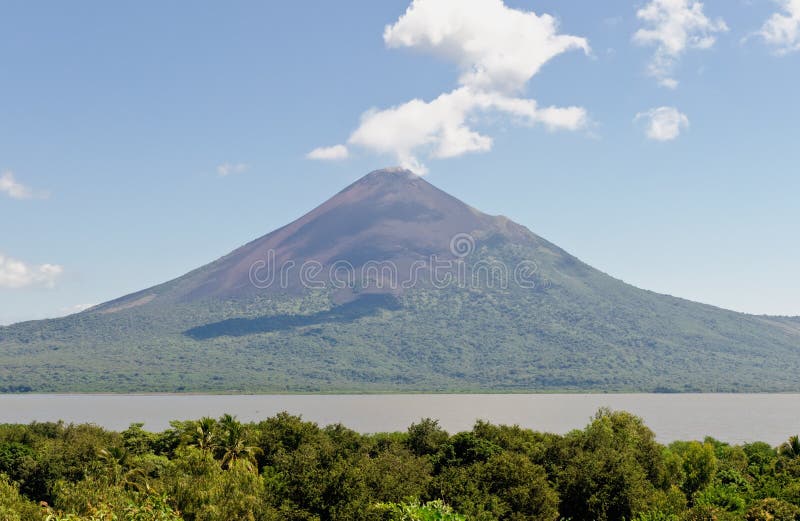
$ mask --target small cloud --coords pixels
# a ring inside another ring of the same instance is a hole
[[[219,175],[224,177],[232,174],[241,173],[246,171],[250,168],[248,164],[244,163],[223,163],[225,164],[218,165],[216,169],[218,174]]]
[[[56,279],[64,272],[62,266],[51,264],[31,265],[24,262],[4,255],[0,252],[0,288],[6,288],[13,289],[37,286],[50,288],[54,287]]]
[[[15,175],[11,170],[6,170],[0,176],[0,192],[4,193],[8,196],[14,199],[19,199],[46,198],[46,194],[37,194],[28,187],[22,184],[15,179]]]
[[[677,89],[679,82],[673,78],[662,78],[658,80],[659,85],[666,88],[673,90]]]
[[[656,45],[656,51],[648,67],[648,74],[657,79],[660,85],[672,89],[678,87],[678,81],[672,77],[676,64],[687,49],[709,49],[716,43],[715,33],[729,31],[723,19],[711,20],[703,12],[703,3],[696,0],[652,0],[637,12],[637,17],[645,23],[646,27],[638,30],[633,37],[634,42],[641,45]]]
[[[779,55],[783,55],[793,52],[800,51],[800,0],[776,0],[782,5],[783,13],[775,13],[768,19],[757,33],[757,35],[763,38],[766,43],[774,47]]]
[[[673,107],[658,107],[645,112],[638,113],[633,121],[637,122],[643,120],[647,123],[645,131],[647,137],[652,140],[661,141],[670,141],[676,139],[680,134],[682,130],[689,128],[689,120],[687,116]]]
[[[95,306],[97,304],[77,304],[72,306],[68,306],[60,308],[60,311],[62,315],[66,316],[81,312],[86,310]]]
[[[349,158],[349,152],[346,146],[341,144],[328,147],[317,147],[306,155],[306,159],[319,160],[341,160]]]

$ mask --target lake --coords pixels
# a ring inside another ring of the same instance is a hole
[[[110,429],[121,430],[133,422],[143,422],[148,430],[157,431],[166,429],[172,419],[194,419],[204,416],[218,417],[226,412],[235,415],[242,421],[261,420],[284,410],[323,425],[340,422],[358,431],[369,432],[405,430],[410,424],[424,417],[436,418],[444,428],[451,432],[469,429],[478,418],[501,424],[514,424],[541,431],[560,433],[585,426],[600,407],[629,411],[642,417],[660,441],[701,439],[707,435],[732,443],[764,441],[777,446],[791,435],[800,433],[799,394],[503,394],[305,395],[52,395],[24,394],[20,395],[0,395],[0,423],[27,423],[37,421],[91,422]]]

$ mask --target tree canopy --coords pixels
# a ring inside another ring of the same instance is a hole
[[[0,426],[0,521],[279,521],[363,520],[368,521],[558,521],[564,519],[593,521],[800,520],[800,452],[796,435],[778,448],[760,442],[737,446],[710,439],[659,444],[651,430],[632,414],[601,409],[584,429],[558,435],[478,421],[470,431],[449,434],[433,419],[422,419],[404,432],[361,434],[341,425],[321,426],[284,413],[257,423],[242,423],[232,416],[173,422],[171,428],[155,434],[134,423],[123,432],[113,432],[91,425],[70,425],[58,422]]]

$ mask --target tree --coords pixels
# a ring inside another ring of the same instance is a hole
[[[122,467],[127,464],[129,456],[128,450],[122,447],[114,446],[101,449],[98,453],[99,460],[105,464],[114,466],[114,465]]]
[[[745,521],[796,521],[800,516],[800,509],[796,506],[786,502],[772,498],[768,498],[757,503],[747,510],[745,517]]]
[[[0,473],[0,520],[5,521],[28,521],[42,518],[42,513],[41,508],[21,496],[16,485],[10,481],[6,475]]]
[[[378,501],[399,502],[410,497],[420,497],[424,495],[431,480],[432,466],[428,457],[415,455],[403,445],[393,444],[373,455],[361,457],[358,464],[363,475],[371,496]]]
[[[529,520],[552,521],[558,518],[559,497],[548,482],[544,468],[531,462],[526,456],[511,452],[505,452],[491,457],[486,463],[481,465],[477,477],[492,496],[499,499],[500,506],[499,519],[504,520],[524,519]]]
[[[684,481],[682,488],[690,500],[696,492],[697,493],[711,483],[717,468],[717,461],[713,446],[709,443],[702,443],[695,441],[680,445],[679,453],[683,459]]]
[[[204,452],[211,452],[217,448],[217,422],[212,418],[208,417],[204,417],[190,425],[189,431],[187,433],[189,439],[188,444],[196,447]]]
[[[779,450],[779,454],[790,459],[795,459],[800,458],[800,436],[795,435],[790,437],[787,441],[780,446]]]
[[[640,418],[627,413],[601,409],[584,431],[576,431],[568,435],[560,442],[564,446],[559,450],[552,449],[548,452],[565,460],[548,463],[549,468],[557,469],[558,490],[561,500],[560,512],[563,517],[601,521],[629,519],[640,513],[650,510],[652,504],[662,499],[668,484],[664,481],[665,467],[663,447],[655,442],[655,436],[642,422]]]
[[[136,467],[132,468],[130,462],[131,459],[129,451],[123,447],[114,446],[102,449],[98,452],[98,459],[102,466],[101,472],[105,470],[105,476],[111,485],[119,485],[126,488],[131,488],[140,490],[147,489],[146,476],[144,469]]]
[[[434,457],[434,463],[437,471],[448,466],[463,466],[470,465],[474,463],[487,461],[492,456],[501,453],[502,449],[491,441],[481,438],[470,432],[462,432],[455,435],[442,445],[437,453]]]
[[[321,430],[315,423],[303,421],[301,417],[282,412],[273,417],[258,423],[254,427],[254,437],[260,450],[259,462],[261,467],[271,464],[283,453],[294,451],[305,442],[318,439],[321,434]]]
[[[145,454],[152,451],[157,443],[158,436],[144,430],[143,423],[132,423],[126,430],[121,433],[124,445],[130,454],[137,455]]]
[[[424,418],[420,422],[410,425],[407,431],[406,445],[412,452],[418,456],[430,455],[434,454],[446,443],[449,438],[448,433],[441,428],[438,421],[428,418]]]
[[[454,512],[451,508],[439,500],[421,504],[419,502],[403,503],[394,503],[380,504],[376,506],[377,510],[382,511],[388,514],[388,521],[467,521],[464,516]]]
[[[219,449],[221,453],[221,460],[223,468],[229,468],[239,460],[248,468],[254,471],[257,470],[257,464],[256,457],[260,450],[257,446],[251,445],[247,429],[231,415],[227,414],[220,418],[219,425],[220,434],[219,443]]]

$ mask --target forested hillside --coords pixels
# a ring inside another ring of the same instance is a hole
[[[797,391],[800,368],[800,323],[797,319],[746,315],[636,288],[595,269],[550,242],[505,218],[483,214],[406,171],[386,170],[367,175],[298,220],[181,277],[64,318],[22,323],[0,329],[0,392],[169,392],[554,391]],[[314,266],[317,277],[304,281],[300,265]]]

